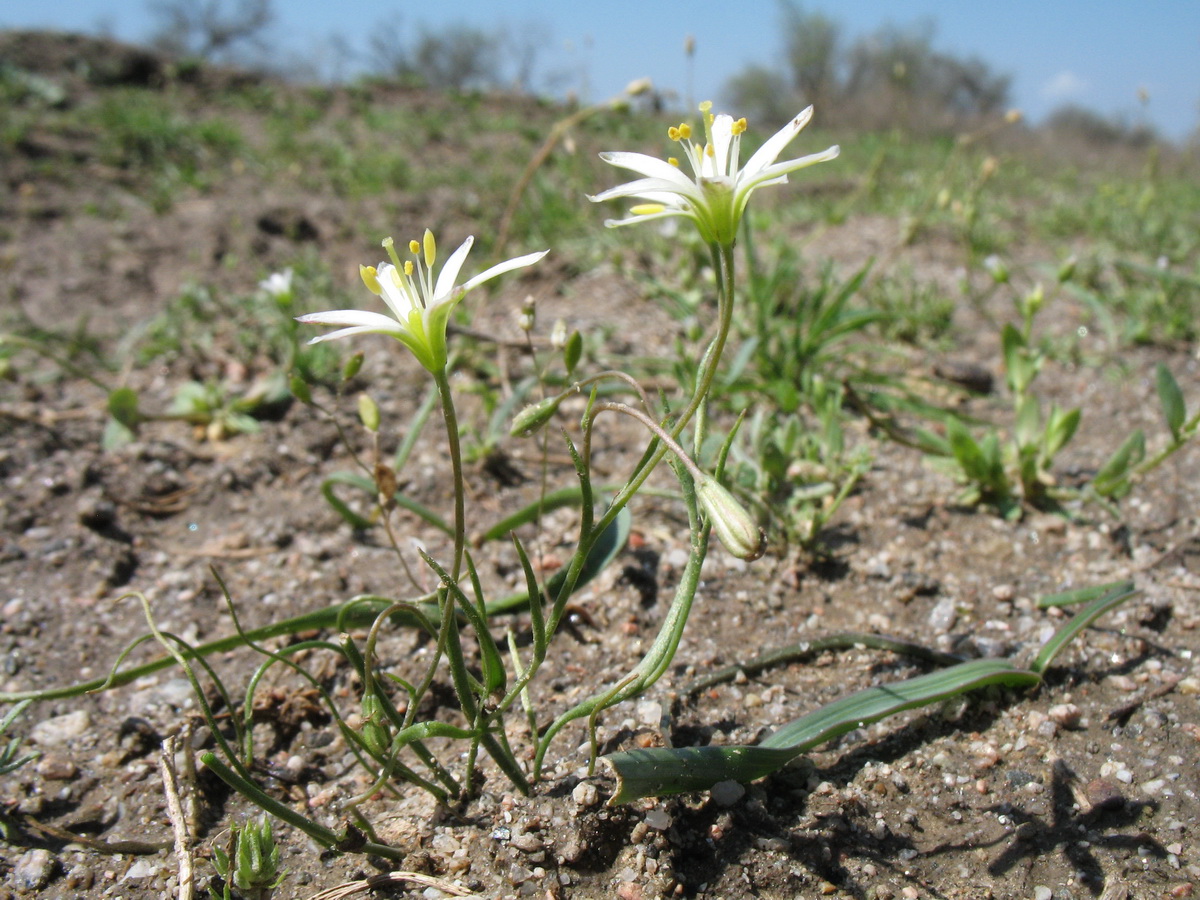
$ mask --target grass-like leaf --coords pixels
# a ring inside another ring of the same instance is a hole
[[[610,804],[626,803],[643,797],[662,796],[707,789],[722,781],[750,781],[772,773],[809,750],[850,731],[876,722],[900,711],[927,706],[988,686],[1027,688],[1041,684],[1043,673],[1059,652],[1089,624],[1136,593],[1131,581],[1115,584],[1062,627],[1043,647],[1029,668],[1022,668],[1007,660],[986,659],[974,660],[896,683],[861,690],[786,724],[757,745],[650,749],[624,751],[604,757],[618,778],[618,788]]]

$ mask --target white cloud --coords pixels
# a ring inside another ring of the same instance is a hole
[[[1090,86],[1088,82],[1075,73],[1069,70],[1063,70],[1041,85],[1040,95],[1047,100],[1054,102],[1063,101],[1074,99],[1085,93]]]

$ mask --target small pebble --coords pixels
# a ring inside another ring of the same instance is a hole
[[[87,712],[82,709],[73,712],[43,720],[33,726],[29,736],[31,741],[42,746],[55,746],[64,744],[73,739],[82,736],[90,726],[90,718]]]
[[[719,782],[712,787],[710,793],[713,800],[718,806],[727,807],[731,806],[738,802],[746,793],[745,787],[737,781],[728,780]]]
[[[60,756],[48,755],[38,761],[35,768],[38,774],[47,780],[68,781],[74,779],[78,772],[78,767],[69,759]]]
[[[55,872],[56,862],[54,856],[46,849],[39,848],[27,851],[20,856],[12,870],[12,878],[18,887],[34,891],[39,891],[49,883]]]
[[[598,802],[599,794],[597,787],[593,784],[584,782],[577,785],[572,792],[572,800],[581,807],[592,807]]]
[[[1093,810],[1112,810],[1120,808],[1124,805],[1125,799],[1119,787],[1108,779],[1099,778],[1091,780],[1086,786],[1085,795]]]
[[[1079,726],[1082,715],[1080,708],[1071,702],[1052,706],[1047,712],[1049,718],[1063,728],[1073,729]]]
[[[1039,885],[1034,888],[1033,895],[1034,900],[1051,900],[1053,893],[1052,889],[1047,886]]]
[[[656,808],[647,812],[644,819],[645,824],[650,828],[659,831],[665,831],[670,827],[671,821],[670,815],[664,810],[660,808]]]
[[[954,599],[947,597],[938,601],[929,613],[928,623],[932,631],[936,634],[944,634],[949,632],[955,623],[957,616],[957,612]]]

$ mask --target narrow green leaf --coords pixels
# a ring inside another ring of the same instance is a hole
[[[1040,675],[1047,669],[1059,652],[1074,638],[1098,618],[1125,601],[1138,592],[1132,580],[1118,583],[1079,612],[1061,628],[1054,635],[1041,649],[1029,668]]]
[[[748,781],[770,774],[808,750],[848,732],[904,710],[929,705],[969,691],[996,684],[1014,687],[1033,686],[1041,681],[1039,674],[1017,668],[1004,660],[974,660],[950,668],[889,685],[861,690],[783,726],[759,745],[679,748],[659,748],[621,752],[604,757],[618,778],[618,791],[609,804],[625,803],[642,797],[661,796],[706,789],[723,780]]]
[[[1090,602],[1116,588],[1131,584],[1127,581],[1118,581],[1042,596],[1037,603],[1038,608],[1058,607]]]
[[[1093,477],[1091,486],[1100,496],[1120,498],[1128,492],[1131,486],[1129,480],[1130,471],[1145,457],[1145,441],[1143,432],[1138,428],[1126,440]]]
[[[1159,398],[1164,417],[1174,439],[1179,440],[1181,430],[1186,420],[1186,406],[1181,389],[1173,375],[1163,363],[1159,363],[1156,368],[1156,385]]]

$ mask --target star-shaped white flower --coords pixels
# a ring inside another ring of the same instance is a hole
[[[446,332],[451,312],[464,295],[477,286],[502,274],[538,262],[548,251],[529,254],[502,262],[461,284],[455,283],[475,239],[470,237],[449,257],[434,280],[436,245],[433,234],[427,229],[421,244],[413,240],[408,247],[415,258],[401,262],[390,238],[382,242],[392,262],[359,267],[365,285],[384,301],[392,315],[352,309],[313,313],[298,317],[301,323],[342,326],[339,330],[312,338],[310,344],[369,332],[393,336],[411,350],[419,362],[431,372],[441,371],[447,363]]]
[[[747,129],[746,120],[711,113],[711,102],[700,105],[705,124],[706,142],[702,145],[691,141],[691,128],[686,123],[668,130],[670,139],[679,142],[694,176],[688,177],[676,159],[661,160],[641,153],[609,152],[600,154],[603,161],[645,176],[590,197],[596,202],[628,196],[646,201],[631,208],[632,217],[606,222],[611,227],[673,216],[683,216],[694,220],[706,242],[729,246],[734,242],[740,220],[753,190],[766,185],[785,183],[789,173],[837,157],[840,149],[835,145],[822,152],[777,163],[777,157],[812,117],[812,106],[804,110],[766,141],[739,170],[740,138]]]

